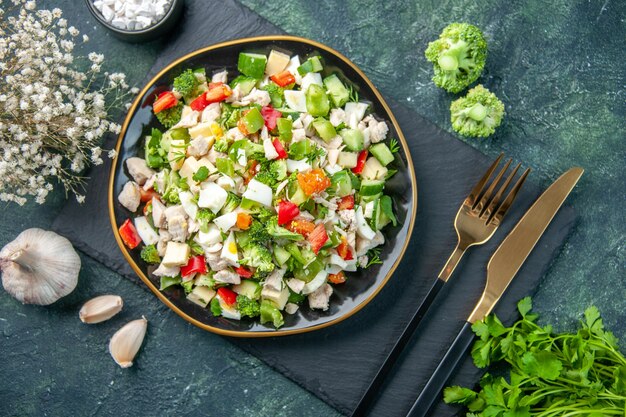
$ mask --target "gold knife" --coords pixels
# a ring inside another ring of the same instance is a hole
[[[546,229],[561,206],[584,172],[582,168],[574,167],[559,177],[534,203],[504,240],[492,256],[487,266],[487,280],[485,288],[480,299],[461,330],[408,413],[406,417],[422,417],[427,415],[431,407],[440,397],[441,391],[452,373],[464,355],[474,338],[471,328],[472,324],[485,318],[492,310]]]

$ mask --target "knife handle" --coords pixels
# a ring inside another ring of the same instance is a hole
[[[354,410],[350,417],[361,417],[366,415],[371,404],[376,398],[387,376],[395,364],[417,328],[438,294],[445,284],[444,280],[439,278],[435,280],[427,294],[389,353]]]
[[[432,375],[424,387],[408,413],[406,417],[425,417],[435,402],[441,399],[441,392],[450,376],[454,372],[465,353],[474,340],[474,336],[469,321],[465,323],[452,344]]]

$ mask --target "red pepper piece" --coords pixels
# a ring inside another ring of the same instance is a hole
[[[133,249],[137,247],[141,243],[141,239],[134,225],[129,218],[119,227],[119,232],[120,236],[124,243],[128,248]]]
[[[289,85],[295,83],[295,76],[290,72],[286,70],[281,72],[270,77],[270,79],[280,87],[284,87]]]
[[[243,266],[239,266],[239,267],[235,269],[235,272],[243,278],[250,278],[253,276],[253,272]]]
[[[341,271],[336,274],[329,274],[328,277],[328,281],[333,284],[341,284],[346,282],[346,278],[344,273],[345,272]]]
[[[226,287],[222,287],[217,290],[217,293],[224,302],[228,305],[233,305],[236,303],[237,293]]]
[[[281,117],[282,117],[282,113],[276,110],[270,106],[266,106],[261,109],[261,114],[268,129],[271,130],[275,129],[277,124],[276,120]]]
[[[214,87],[209,89],[204,95],[207,103],[209,104],[223,101],[233,93],[227,85],[219,84]]]
[[[285,159],[288,157],[288,153],[287,153],[279,139],[280,138],[275,138],[272,143],[278,155],[277,159]]]
[[[153,111],[155,114],[175,106],[178,102],[176,97],[171,91],[167,91],[160,94],[157,99],[153,104]]]
[[[321,248],[329,239],[325,228],[323,223],[319,223],[315,228],[309,235],[307,240],[310,242],[312,250],[316,255],[320,250]]]
[[[349,196],[345,196],[339,201],[338,206],[338,210],[346,210],[353,209],[355,204],[354,195],[347,195]]]
[[[206,262],[204,256],[199,255],[189,258],[188,263],[180,269],[181,276],[185,277],[194,273],[203,274],[207,272]]]
[[[342,235],[341,242],[337,247],[336,249],[339,256],[343,259],[347,261],[348,260],[352,260],[353,258],[352,252],[348,244],[347,239],[343,236]]]
[[[290,222],[300,214],[298,206],[291,202],[284,200],[280,200],[278,207],[278,224],[282,225],[286,224]]]
[[[144,190],[143,187],[140,187],[140,200],[142,203],[146,203],[152,200],[153,196],[160,200],[160,196],[154,189]]]
[[[363,170],[366,160],[367,160],[368,152],[367,150],[364,150],[359,153],[357,160],[357,164],[356,167],[352,168],[352,172],[356,174],[360,174]]]
[[[206,95],[203,93],[198,97],[191,102],[190,105],[191,108],[196,111],[201,111],[205,108],[210,104],[206,99]]]

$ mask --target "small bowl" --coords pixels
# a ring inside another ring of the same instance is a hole
[[[158,38],[170,32],[174,27],[181,16],[184,6],[184,0],[173,0],[169,9],[160,21],[150,27],[139,30],[129,30],[116,27],[107,22],[99,11],[94,5],[92,0],[85,0],[87,6],[91,13],[98,22],[112,32],[115,37],[123,41],[136,43],[150,41]]]

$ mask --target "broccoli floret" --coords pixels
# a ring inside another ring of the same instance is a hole
[[[175,125],[180,121],[182,113],[183,105],[181,101],[174,106],[170,108],[163,110],[155,114],[160,123],[163,124],[166,128],[170,128]]]
[[[436,41],[430,42],[425,52],[426,58],[433,63],[434,69],[433,81],[438,86],[452,93],[460,92],[476,80],[482,72],[485,65],[487,54],[487,43],[480,29],[473,25],[465,23],[453,23],[446,27]]]
[[[284,323],[284,320],[282,314],[278,309],[271,301],[267,300],[262,300],[260,308],[260,318],[261,324],[265,323],[270,322],[277,328],[281,327]]]
[[[260,315],[260,306],[258,302],[250,299],[250,298],[244,295],[238,295],[236,299],[237,305],[237,309],[242,316],[247,316],[251,318],[256,317]]]
[[[213,298],[210,303],[210,309],[212,314],[217,317],[222,315],[222,310],[218,299],[217,298]]]
[[[450,105],[452,128],[462,135],[476,137],[486,137],[494,133],[495,129],[500,125],[504,115],[504,104],[492,93],[481,85],[480,84],[468,91],[467,95],[456,100]]]
[[[174,79],[173,85],[174,89],[180,93],[184,98],[188,99],[192,98],[199,84],[200,84],[195,74],[191,69],[188,69]]]
[[[259,221],[254,221],[248,230],[248,237],[250,241],[263,244],[270,240],[271,237],[263,223]]]
[[[279,108],[283,107],[284,102],[283,97],[284,93],[284,89],[274,83],[269,83],[261,89],[268,92],[270,96],[272,106],[275,108]]]
[[[163,200],[168,203],[173,204],[180,204],[179,192],[181,191],[179,184],[180,177],[176,171],[163,170],[165,171],[166,182],[165,189],[162,195]]]
[[[270,163],[269,168],[270,172],[277,181],[283,181],[287,176],[287,163],[283,160],[275,160]]]
[[[273,237],[280,239],[280,238],[289,240],[294,241],[300,241],[304,239],[302,235],[298,233],[294,233],[287,229],[279,226],[278,223],[277,216],[273,216],[267,223],[267,233]]]
[[[275,213],[271,210],[264,206],[262,206],[258,205],[249,210],[251,215],[252,215],[262,222],[267,222],[271,217],[275,216]]]
[[[254,176],[254,179],[262,183],[271,187],[273,187],[276,183],[276,179],[274,175],[268,170],[264,170],[259,172]]]
[[[215,219],[216,215],[211,210],[202,208],[198,210],[196,217],[196,221],[200,224],[200,230],[205,233],[208,231],[208,227],[209,223]]]
[[[255,267],[259,273],[263,273],[272,272],[275,267],[271,252],[264,246],[258,243],[252,242],[242,248],[243,257],[239,262],[240,264]]]
[[[188,280],[190,281],[185,281],[181,282],[181,286],[182,286],[186,294],[188,294],[192,291],[194,282],[193,280]]]
[[[155,246],[156,245],[146,245],[141,251],[140,255],[143,260],[147,263],[152,264],[159,264],[161,261],[161,259]]]
[[[230,145],[227,139],[223,138],[222,138],[220,139],[219,139],[214,143],[213,148],[218,152],[227,153]]]
[[[239,206],[241,202],[241,198],[229,191],[226,202],[221,210],[221,214],[224,214],[229,213],[235,210]]]

